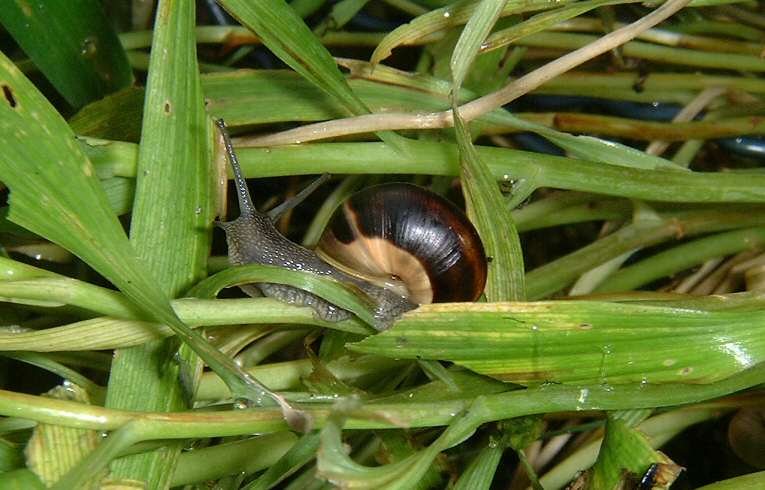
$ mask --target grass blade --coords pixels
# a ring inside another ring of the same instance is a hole
[[[478,7],[478,2],[470,0],[462,0],[441,8],[430,11],[397,28],[391,32],[380,42],[371,56],[370,63],[376,65],[391,55],[394,48],[403,45],[410,44],[423,37],[464,24],[471,18]],[[509,2],[500,14],[504,16],[526,12],[549,9],[572,1],[570,0],[552,3],[546,0],[529,0],[521,2]]]
[[[254,2],[243,0],[221,0],[220,2],[239,22],[253,30],[273,53],[302,76],[335,98],[352,114],[364,114],[369,112],[362,102],[351,90],[335,63],[329,52],[288,4],[282,0],[267,0]]]
[[[482,0],[466,25],[452,53],[450,64],[452,79],[452,93],[458,94],[469,69],[478,53],[479,48],[493,28],[508,0]]]
[[[192,284],[205,276],[214,211],[212,159],[212,125],[206,114],[197,64],[194,30],[195,20],[194,3],[171,0],[162,0],[158,5],[144,105],[142,131],[138,154],[136,188],[130,227],[131,241],[140,259],[149,266],[167,297],[178,297]],[[202,367],[199,358],[182,347],[179,352],[174,340],[160,340],[116,352],[110,373],[106,406],[136,411],[175,411],[185,409],[195,389],[196,378],[190,377],[188,386],[181,385],[181,369],[199,373]],[[165,488],[183,445],[175,444],[160,451],[150,451],[120,459],[111,467],[114,477],[144,481],[148,488]],[[157,365],[168,366],[160,371]]]
[[[565,383],[635,383],[643,385],[668,382],[709,383],[734,375],[765,360],[765,334],[758,327],[760,316],[751,312],[719,312],[626,304],[580,301],[557,301],[551,302],[484,304],[457,308],[456,304],[425,305],[401,320],[392,329],[350,345],[350,350],[400,359],[429,359],[450,360],[476,372],[510,382],[532,384],[550,381]]]
[[[668,458],[652,448],[648,438],[637,430],[629,426],[625,421],[609,415],[607,423],[605,436],[599,452],[598,459],[593,467],[590,482],[591,488],[613,488],[631,478],[638,482],[652,463],[673,464]],[[667,483],[667,488],[673,483],[674,479],[670,479]],[[675,466],[679,471],[679,467]]]
[[[463,186],[469,215],[474,219],[489,259],[486,292],[488,301],[509,301],[525,299],[524,263],[518,234],[495,180],[473,146],[470,131],[459,115],[457,95],[460,91],[462,82],[477,53],[478,48],[498,18],[505,4],[503,1],[483,0],[466,26],[453,52],[450,64],[452,72],[452,104]]]
[[[67,2],[6,2],[0,10],[0,21],[53,85],[73,107],[78,108],[107,94],[128,86],[133,82],[132,71],[125,52],[116,34],[104,14],[100,2],[93,0],[76,0]]]

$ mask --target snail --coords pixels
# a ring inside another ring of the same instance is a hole
[[[387,329],[399,316],[423,303],[476,300],[482,292],[486,281],[487,261],[479,236],[467,217],[454,205],[440,196],[412,184],[385,184],[367,188],[347,199],[334,213],[315,250],[309,250],[287,239],[275,228],[274,223],[284,212],[298,204],[326,179],[320,178],[294,197],[266,213],[259,212],[253,204],[224,122],[218,119],[217,124],[222,134],[227,155],[233,169],[241,216],[232,221],[216,223],[225,231],[228,247],[229,261],[232,265],[263,264],[310,272],[356,286],[371,299],[374,306],[375,329]],[[308,292],[289,286],[271,283],[256,283],[240,286],[243,291],[252,296],[263,295],[292,304],[312,307],[316,317],[331,323],[351,318],[351,313]]]

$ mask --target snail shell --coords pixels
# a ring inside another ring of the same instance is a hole
[[[346,272],[383,287],[394,290],[414,303],[473,301],[479,297],[484,288],[487,272],[487,261],[481,241],[474,227],[460,209],[444,198],[418,186],[404,183],[394,183],[369,187],[351,196],[334,213],[318,244],[317,251],[319,256]]]

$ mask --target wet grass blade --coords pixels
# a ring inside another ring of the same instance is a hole
[[[468,309],[454,305],[425,305],[405,317],[391,329],[348,346],[355,351],[402,359],[435,359],[452,361],[476,372],[514,383],[533,384],[549,381],[564,383],[629,383],[646,384],[675,382],[708,383],[728,377],[765,360],[765,334],[759,327],[760,315],[750,312],[716,312],[641,305],[580,301],[489,304],[473,305]]]
[[[78,108],[105,95],[130,85],[133,81],[132,71],[125,52],[116,34],[103,12],[101,3],[95,0],[76,0],[67,2],[6,2],[0,10],[0,21],[53,85],[73,107]]]

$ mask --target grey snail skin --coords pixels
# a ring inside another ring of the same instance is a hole
[[[324,180],[319,179],[290,200],[266,213],[259,212],[253,204],[223,120],[218,120],[217,124],[223,135],[226,151],[233,170],[241,216],[232,221],[216,223],[225,231],[228,247],[229,262],[233,265],[262,264],[309,272],[355,286],[370,298],[375,307],[373,312],[376,330],[385,330],[404,313],[423,303],[438,301],[474,301],[481,295],[485,284],[487,263],[483,247],[477,233],[471,223],[458,208],[443,198],[420,187],[409,184],[384,184],[365,189],[347,199],[334,213],[314,252],[287,239],[276,228],[274,223],[283,212],[299,203]],[[336,322],[350,318],[353,314],[308,292],[289,286],[271,283],[254,283],[239,287],[248,295],[259,296],[258,291],[264,295],[291,304],[311,307],[316,317],[325,321]]]

